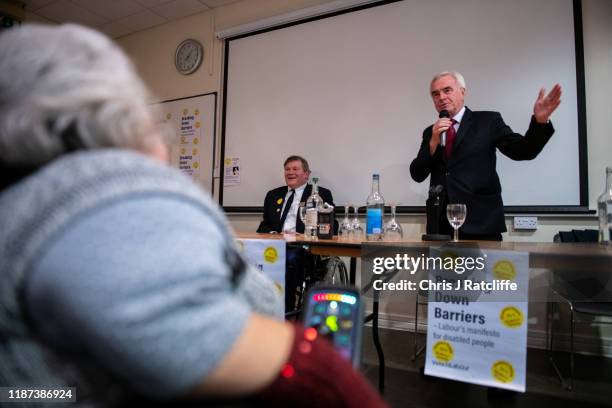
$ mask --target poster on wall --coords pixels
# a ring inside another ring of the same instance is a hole
[[[240,157],[226,157],[224,164],[224,179],[223,177],[225,187],[230,186],[240,185],[240,170],[241,172]]]
[[[216,93],[205,94],[162,102],[158,104],[159,123],[171,134],[170,151],[170,164],[178,169],[212,194],[213,190],[214,155],[215,143]]]

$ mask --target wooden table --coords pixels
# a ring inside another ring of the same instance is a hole
[[[590,270],[606,272],[612,272],[611,266],[612,258],[612,245],[604,245],[589,243],[544,243],[510,242],[472,241],[464,240],[456,244],[448,243],[459,247],[477,246],[484,249],[493,249],[524,252],[530,253],[530,268],[545,268],[555,270],[579,270],[584,268],[586,263]],[[399,242],[389,242],[385,241],[369,242],[344,240],[337,237],[330,239],[322,239],[315,241],[307,241],[302,234],[274,234],[238,233],[238,238],[273,239],[284,239],[288,244],[307,245],[314,255],[343,256],[353,258],[360,258],[363,245],[391,245],[409,248],[428,248],[434,246],[439,246],[446,243],[436,242],[429,242],[418,240],[406,240]]]

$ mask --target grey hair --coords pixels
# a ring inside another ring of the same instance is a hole
[[[70,24],[55,26],[28,24],[10,29],[0,35],[0,160],[7,164],[20,165],[41,165],[66,152],[62,136],[67,130],[76,132],[84,148],[120,147],[146,151],[162,141],[162,133],[156,129],[153,114],[147,102],[148,92],[129,60],[119,47],[101,33],[78,25]]]
[[[438,74],[433,77],[430,83],[430,86],[434,82],[442,77],[448,76],[452,76],[456,81],[461,88],[465,89],[466,85],[465,80],[462,74],[456,71],[445,71]]]

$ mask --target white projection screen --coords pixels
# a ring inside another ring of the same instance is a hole
[[[507,211],[562,212],[581,212],[587,205],[580,183],[586,183],[585,171],[581,171],[580,153],[586,144],[579,117],[584,107],[584,75],[581,44],[576,58],[574,15],[574,3],[570,0],[463,0],[459,2],[443,0],[406,0],[373,6],[227,40],[223,122],[223,158],[239,157],[241,165],[241,184],[221,188],[220,203],[228,211],[260,211],[266,191],[284,184],[282,163],[287,156],[297,154],[306,157],[321,185],[332,190],[336,206],[352,203],[363,205],[370,191],[372,173],[380,173],[382,194],[387,202],[399,202],[405,211],[423,210],[430,180],[419,184],[410,179],[409,166],[419,150],[423,130],[438,118],[429,94],[429,83],[434,74],[447,70],[457,70],[463,74],[467,82],[466,104],[471,110],[498,110],[513,130],[522,134],[526,131],[538,91],[542,86],[549,90],[557,81],[563,88],[562,103],[552,117],[555,133],[540,155],[533,161],[514,162],[498,152],[498,167]]]

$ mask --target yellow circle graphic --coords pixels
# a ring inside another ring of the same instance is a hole
[[[192,151],[192,155],[194,155],[194,156],[198,154],[198,150],[197,148],[193,148]]]
[[[199,115],[200,112],[199,109],[195,109],[194,113],[195,115]]]
[[[452,346],[449,342],[443,341],[439,341],[434,344],[433,349],[434,356],[438,361],[443,362],[447,362],[451,361],[454,357],[454,351]]]
[[[502,309],[500,313],[500,320],[503,325],[509,328],[518,328],[523,324],[524,318],[523,312],[518,308],[514,306],[509,306]]]
[[[181,148],[180,153],[182,154],[180,155],[185,155],[186,151],[186,150],[185,148]]]
[[[188,109],[183,109],[183,115],[187,115],[188,113]]]
[[[278,205],[282,204],[283,200],[283,198],[279,198],[277,201],[277,204],[280,204]]]
[[[232,160],[230,158],[226,158],[225,161],[225,165],[228,166],[232,163]]]
[[[491,369],[491,373],[494,379],[500,382],[505,383],[509,383],[513,381],[515,376],[515,372],[514,368],[510,362],[499,360],[493,364]]]
[[[195,127],[196,129],[200,128],[201,125],[200,122],[196,122],[195,125]]]
[[[514,265],[511,261],[507,260],[500,260],[495,263],[493,270],[493,274],[497,279],[502,280],[509,280],[513,281],[516,277],[516,269]]]
[[[166,115],[166,119],[169,119],[167,120],[171,119],[172,115],[171,113],[167,113]]]
[[[193,168],[197,169],[199,168],[199,164],[198,162],[194,162],[193,164]]]
[[[193,139],[193,144],[197,144],[199,143],[199,139],[197,137]]]
[[[276,262],[278,258],[278,254],[277,250],[273,247],[267,247],[264,251],[264,260],[269,263],[274,263]]]

